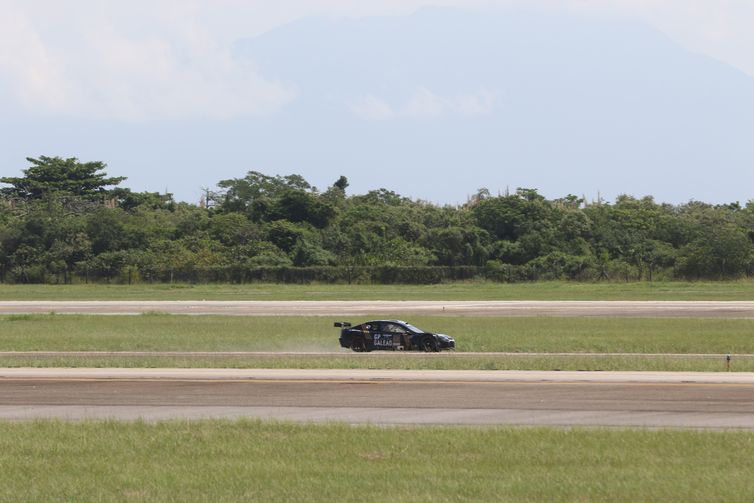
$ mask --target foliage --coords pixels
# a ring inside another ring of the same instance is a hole
[[[681,205],[658,204],[650,197],[619,196],[614,203],[589,203],[571,194],[551,201],[529,187],[495,197],[483,188],[463,206],[441,206],[413,200],[382,188],[359,195],[347,195],[348,181],[343,175],[322,193],[299,175],[271,176],[252,170],[244,177],[219,181],[217,189],[199,206],[174,201],[171,194],[136,193],[127,188],[106,189],[125,178],[104,176],[105,163],[45,156],[32,160],[23,177],[0,179],[11,186],[0,190],[0,281],[20,283],[226,281],[356,282],[427,283],[476,278],[507,282],[539,280],[620,281],[683,279],[728,279],[751,276],[754,271],[754,202],[716,206],[694,201]]]
[[[101,196],[106,193],[105,187],[118,185],[126,177],[118,177],[106,178],[106,174],[100,171],[104,170],[106,166],[102,161],[81,163],[75,158],[66,158],[41,156],[37,159],[29,157],[27,161],[33,165],[24,171],[24,177],[0,177],[0,182],[13,186],[2,190],[4,194],[26,200],[37,200],[42,199],[52,194],[59,194],[82,197],[89,199]]]
[[[374,269],[392,271],[393,268],[368,268],[366,272],[359,267],[295,268],[289,267],[261,267],[253,269],[254,273],[263,271],[271,276],[286,274],[291,283],[266,284],[256,277],[250,279],[261,281],[232,284],[228,282],[204,283],[148,283],[146,276],[143,283],[128,285],[115,283],[107,284],[0,284],[0,300],[8,301],[75,300],[215,300],[424,300],[446,301],[515,300],[622,300],[647,301],[651,300],[676,301],[754,301],[754,279],[731,281],[688,281],[580,282],[566,281],[510,282],[463,280],[469,268],[452,267],[440,269],[454,274],[439,288],[434,284],[380,284],[356,282],[356,278]],[[492,265],[484,269],[491,275],[504,274],[508,266]],[[352,284],[325,284],[325,280],[334,274],[338,274],[336,280],[346,282],[351,274]],[[323,280],[312,279],[311,271],[320,271]],[[438,267],[425,267],[428,272],[435,272]],[[399,270],[397,274],[403,275],[405,271]]]

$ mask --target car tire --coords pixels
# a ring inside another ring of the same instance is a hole
[[[438,352],[439,348],[437,342],[435,338],[430,336],[424,336],[421,341],[422,349],[426,352]]]
[[[351,347],[352,351],[357,352],[365,352],[366,350],[365,344],[363,339],[361,338],[356,338],[351,341]]]

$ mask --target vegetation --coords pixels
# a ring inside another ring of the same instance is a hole
[[[754,467],[751,455],[754,433],[739,431],[724,432],[627,430],[393,427],[330,425],[300,425],[251,421],[215,421],[142,423],[90,422],[0,423],[0,499],[6,501],[460,501],[692,501],[747,502],[754,498],[750,475]]]
[[[437,354],[378,352],[358,355],[338,347],[337,333],[328,319],[320,317],[260,317],[149,315],[137,316],[23,315],[0,316],[0,352],[36,352],[40,354],[8,354],[0,356],[0,365],[7,367],[100,367],[337,368],[533,370],[754,371],[754,359],[744,354],[754,354],[754,343],[750,336],[754,327],[754,320],[679,319],[533,318],[412,317],[412,321],[429,330],[441,330],[457,337],[458,352]],[[43,352],[157,352],[145,355],[47,354]],[[225,354],[221,352],[255,352],[289,351],[283,354]],[[725,353],[734,353],[730,368],[725,365]],[[332,354],[305,354],[308,352],[336,352]],[[172,352],[196,352],[195,356]],[[497,355],[491,352],[509,352],[515,354]],[[567,356],[556,354],[565,352],[577,353]],[[606,355],[584,354],[603,351]],[[489,354],[470,355],[471,351]],[[680,353],[661,356],[656,353]]]
[[[195,300],[430,300],[639,300],[665,300],[669,301],[688,300],[740,301],[754,300],[754,282],[750,280],[721,282],[682,282],[582,283],[562,281],[515,283],[473,282],[457,282],[445,284],[440,287],[429,285],[377,285],[283,284],[146,284],[124,285],[111,284],[79,285],[0,285],[0,300]]]
[[[96,355],[76,354],[0,355],[0,363],[5,368],[174,368],[275,369],[385,369],[408,370],[507,370],[578,371],[656,371],[679,372],[754,372],[754,358],[734,356],[728,368],[723,355],[688,356],[612,355],[555,355],[527,354],[507,355],[455,353],[432,354],[414,353],[382,353],[354,354],[345,352],[333,355],[287,354],[253,355],[201,354],[194,356],[178,356],[169,353],[145,355]]]
[[[338,351],[338,333],[329,317],[266,317],[154,315],[139,316],[21,315],[0,317],[0,351]],[[584,318],[546,318],[436,317],[416,316],[410,320],[423,329],[448,333],[457,339],[458,353],[469,352],[570,352],[723,354],[727,353],[754,354],[754,319],[722,319]]]
[[[42,156],[38,159],[26,158],[33,166],[23,171],[24,177],[1,177],[0,182],[12,185],[2,190],[3,194],[10,198],[30,202],[42,200],[50,202],[60,197],[69,198],[81,198],[94,201],[108,194],[106,187],[119,185],[126,177],[105,178],[105,174],[99,172],[105,169],[105,164],[101,162],[80,163],[76,158],[63,159]]]
[[[452,207],[411,200],[383,188],[360,195],[347,195],[348,180],[343,176],[322,192],[298,175],[269,176],[253,171],[243,177],[221,181],[199,205],[177,202],[168,194],[137,193],[125,188],[110,188],[122,183],[123,177],[106,177],[104,163],[41,156],[19,177],[0,178],[7,185],[0,196],[0,283],[142,282],[243,282],[434,283],[451,280],[485,279],[504,282],[551,279],[622,281],[669,279],[718,279],[748,277],[753,273],[754,203],[714,205],[694,201],[678,206],[657,203],[650,197],[619,196],[613,204],[600,201],[590,203],[573,195],[549,201],[531,188],[495,196],[483,188],[464,205]]]

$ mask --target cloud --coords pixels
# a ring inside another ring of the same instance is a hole
[[[442,97],[423,87],[416,90],[403,107],[402,111],[402,115],[413,118],[434,118],[444,115],[452,106],[451,100]]]
[[[61,68],[50,56],[44,43],[35,31],[25,16],[10,5],[3,9],[3,14],[0,18],[0,31],[3,35],[0,45],[0,77],[10,81],[6,85],[13,87],[20,100],[25,103],[32,103],[36,101],[41,107],[56,109],[64,99],[59,88],[51,84],[60,78]]]
[[[396,113],[388,103],[370,94],[368,94],[351,106],[351,111],[356,115],[364,119],[373,120],[384,120],[396,117]]]
[[[31,114],[128,120],[207,118],[219,119],[271,113],[293,100],[297,92],[292,85],[266,79],[251,63],[234,59],[231,53],[231,44],[203,25],[200,11],[191,9],[190,1],[175,10],[168,8],[140,11],[137,0],[127,12],[117,8],[94,8],[86,2],[75,2],[64,12],[54,5],[42,10],[39,2],[30,2],[29,7],[5,6],[0,22],[4,42],[0,46],[0,80],[12,94],[18,109]],[[51,20],[58,15],[60,20],[59,26]],[[182,17],[175,18],[177,11]]]
[[[456,103],[456,109],[461,115],[470,116],[480,116],[492,114],[496,104],[496,98],[495,94],[487,90],[483,90],[476,93],[462,95],[457,98]]]
[[[687,48],[714,57],[754,76],[754,3],[750,0],[366,0],[277,0],[131,0],[127,2],[112,0],[0,0],[0,96],[4,109],[37,115],[132,120],[210,118],[220,119],[273,113],[297,98],[295,83],[279,82],[265,76],[251,63],[234,59],[231,49],[236,40],[266,32],[286,22],[310,15],[348,16],[404,15],[424,6],[443,6],[484,9],[534,9],[544,12],[562,12],[636,19],[651,24]],[[403,103],[395,104],[368,94],[351,107],[357,115],[381,120],[398,117],[428,118],[451,114],[474,115],[489,113],[494,107],[494,97],[477,92],[446,98],[426,88],[419,89]]]
[[[401,105],[392,105],[386,100],[371,94],[366,95],[351,105],[350,109],[358,117],[368,120],[385,120],[401,118],[418,119],[432,119],[450,115],[470,117],[488,115],[493,112],[496,102],[494,93],[485,89],[472,93],[468,93],[445,97],[438,94],[425,87],[419,87]]]

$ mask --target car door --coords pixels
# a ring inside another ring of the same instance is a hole
[[[406,349],[408,342],[407,329],[400,324],[391,322],[386,322],[382,324],[381,331],[381,339],[380,343],[382,348],[389,349]]]
[[[378,322],[380,323],[374,323],[375,329],[373,333],[373,344],[376,349],[392,349],[393,345],[393,332],[392,334],[390,323]]]
[[[394,324],[393,335],[394,347],[404,349],[410,349],[410,335],[408,330],[405,326],[398,324]]]

